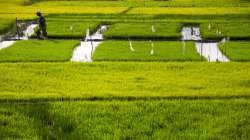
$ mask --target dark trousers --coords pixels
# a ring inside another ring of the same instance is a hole
[[[37,37],[41,37],[41,35],[45,37],[47,37],[47,34],[46,27],[38,27],[37,32],[36,30]]]

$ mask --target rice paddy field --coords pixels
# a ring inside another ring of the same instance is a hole
[[[220,37],[218,38],[229,37],[232,39],[250,39],[250,28],[249,30],[250,23],[248,22],[227,22],[225,23],[204,23],[200,25],[202,34],[203,37],[209,39],[214,39]]]
[[[59,102],[44,104],[30,105],[4,104],[0,106],[1,118],[0,134],[3,139],[7,138],[14,139],[18,138],[31,139],[112,139],[181,139],[185,138],[196,139],[248,139],[249,135],[249,100],[240,99],[238,100],[200,100],[196,101],[188,100],[171,100],[167,101],[163,100],[155,101],[119,101],[115,102],[109,101],[102,101],[98,102],[84,101],[75,103],[69,102]],[[226,117],[228,121],[224,121]]]
[[[47,41],[19,41],[15,43],[15,44],[8,48],[1,50],[0,53],[1,62],[28,62],[39,61],[37,62],[46,61],[67,61],[71,59],[73,49],[78,45],[80,45],[78,41],[71,40],[67,41],[61,41],[57,40],[49,41],[45,40]]]
[[[14,24],[14,21],[12,20],[0,19],[0,34],[3,34],[7,32],[12,28],[13,28]]]
[[[245,0],[202,0],[204,1],[196,0],[181,0],[161,1],[157,1],[149,0],[145,1],[131,0],[123,0],[125,1],[113,0],[108,1],[100,0],[97,1],[93,0],[76,0],[78,1],[70,0],[67,1],[63,0],[48,0],[46,1],[42,1],[34,4],[34,5],[39,6],[48,6],[46,5],[53,6],[77,6],[82,5],[80,6],[99,7],[111,7],[109,6],[116,7],[121,7],[119,6],[128,7],[205,7],[209,6],[218,7],[233,7],[231,6],[240,7],[244,7],[249,6],[249,1]]]
[[[93,57],[95,61],[201,61],[201,58],[197,52],[196,53],[195,47],[193,42],[186,42],[164,41],[130,41],[132,42],[126,41],[109,41],[102,43],[97,49]]]
[[[101,62],[90,64],[52,63],[2,63],[0,67],[1,72],[6,74],[1,75],[1,100],[22,99],[22,100],[35,99],[47,100],[62,99],[71,99],[106,98],[111,100],[118,98],[124,99],[135,98],[141,98],[146,99],[151,97],[156,98],[166,97],[169,98],[179,98],[183,97],[200,98],[219,97],[223,98],[242,97],[248,97],[250,93],[249,78],[249,63],[226,63],[220,64],[193,62],[171,62],[167,63],[163,62]]]
[[[235,61],[249,61],[250,57],[249,53],[250,49],[250,43],[248,42],[237,42],[233,41],[235,42],[231,42],[221,45],[220,44],[220,48],[226,55],[227,56],[232,60]]]
[[[176,39],[181,38],[180,32],[182,27],[180,23],[156,23],[118,23],[111,25],[110,29],[106,32],[105,31],[104,37],[108,38],[109,39],[128,39],[126,38],[135,39],[162,39],[166,38],[171,39]],[[131,28],[132,26],[132,30]]]
[[[96,22],[81,22],[69,21],[71,20],[64,22],[60,21],[56,21],[53,20],[49,21],[47,23],[48,29],[47,27],[48,37],[53,38],[76,38],[81,39],[85,38],[87,30],[89,29],[90,34],[91,33],[95,32],[98,27],[99,27],[100,23]]]
[[[145,14],[174,14],[189,15],[187,14],[196,15],[206,15],[231,14],[247,14],[250,12],[250,8],[248,7],[210,7],[149,7],[143,8],[145,7],[137,7],[135,8],[134,8],[127,13],[132,14],[140,14],[138,13]]]
[[[43,0],[0,0],[0,139],[7,140],[61,140],[84,139],[175,139],[179,140],[190,139],[205,140],[209,139],[224,140],[245,140],[250,139],[250,36],[250,0],[147,0]],[[27,40],[20,40],[6,36],[10,34],[15,36],[20,24],[35,23],[38,18],[35,14],[39,9],[46,18],[48,36],[43,40],[37,40],[35,33]],[[214,43],[217,50],[211,47],[207,49],[209,54],[220,51],[230,62],[209,62],[211,56],[207,57],[199,51],[207,48],[198,48],[197,43]],[[85,59],[92,59],[88,63],[74,62],[71,58],[76,54]],[[184,27],[191,27],[191,31],[187,35],[192,39],[184,40],[182,35]],[[87,30],[99,38],[91,41],[84,38],[88,35]],[[199,31],[195,32],[192,27],[198,27]],[[102,29],[102,25],[106,25],[107,29]],[[194,37],[202,38],[195,41]],[[78,49],[82,53],[75,53]],[[14,41],[12,45],[9,41]]]

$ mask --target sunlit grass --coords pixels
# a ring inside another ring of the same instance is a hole
[[[0,14],[0,18],[5,19],[12,19],[12,20],[17,18],[19,20],[33,20],[38,17],[33,13],[29,14],[20,14],[16,13],[14,14]],[[48,14],[43,14],[46,15]]]
[[[134,8],[127,13],[134,14],[172,14],[191,15],[211,15],[211,14],[215,15],[234,14],[249,14],[250,12],[250,8],[248,7],[154,7],[150,8],[138,7],[139,8]]]
[[[51,100],[64,98],[71,99],[75,98],[80,99],[98,98],[103,99],[114,99],[118,98],[122,99],[139,98],[151,98],[149,97],[162,98],[166,97],[171,98],[185,97],[184,98],[196,97],[199,98],[208,98],[219,97],[223,98],[238,97],[246,97],[250,96],[250,88],[249,84],[250,78],[249,71],[250,67],[250,63],[205,63],[195,62],[184,63],[178,62],[174,63],[154,62],[101,62],[91,64],[61,63],[4,63],[0,64],[0,70],[2,74],[0,76],[0,97],[2,100],[7,99],[28,99]]]
[[[114,0],[110,1],[98,0],[99,1],[84,0],[80,1],[78,0],[76,1],[44,1],[37,3],[34,4],[34,6],[81,6],[100,7],[204,7],[208,6],[219,7],[224,7],[241,6],[245,7],[250,5],[250,3],[246,1],[242,0],[193,0],[180,0],[162,1],[144,0],[126,0],[122,1]]]
[[[35,14],[37,10],[39,10],[43,12],[45,14],[63,14],[67,13],[76,14],[95,14],[99,13],[104,14],[111,14],[120,13],[127,9],[126,7],[88,7],[76,6],[72,7],[68,6],[55,6],[57,7],[52,6],[48,6],[42,7],[44,6],[12,6],[8,7],[2,7],[0,10],[0,14],[18,14],[16,13],[23,14]]]

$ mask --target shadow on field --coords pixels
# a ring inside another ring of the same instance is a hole
[[[63,98],[41,98],[21,99],[0,99],[0,103],[9,103],[37,104],[45,103],[62,102],[72,102],[91,101],[97,101],[95,102],[102,101],[139,101],[166,100],[222,100],[227,101],[225,100],[240,99],[250,99],[250,95],[230,95],[226,96],[222,95],[212,96],[138,96],[140,97],[134,96],[114,96],[111,95],[107,96],[90,96],[75,98],[61,97]],[[190,87],[193,88],[194,90],[198,90],[201,88],[199,87]],[[248,81],[240,83],[243,85],[246,85],[250,83],[246,82]]]
[[[68,140],[89,139],[157,139],[161,140],[170,139],[231,139],[240,139],[244,140],[250,138],[250,115],[249,110],[250,104],[249,100],[243,99],[234,99],[230,100],[163,100],[135,101],[131,102],[127,101],[108,101],[94,102],[90,101],[76,102],[39,103],[4,103],[0,103],[0,139],[28,139],[61,140],[66,139]]]
[[[0,119],[0,130],[2,134],[0,134],[0,137],[4,139],[7,138],[27,138],[29,137],[33,139],[34,137],[38,137],[40,139],[52,140],[61,139],[67,139],[67,135],[68,137],[72,131],[73,132],[76,126],[76,123],[71,119],[65,116],[62,115],[64,114],[59,114],[59,112],[55,112],[51,107],[49,103],[40,103],[42,104],[36,103],[38,104],[4,104],[3,106],[9,110],[10,111],[2,111],[0,107],[0,117],[3,113],[7,119],[6,120],[10,119],[10,122],[6,121]],[[22,132],[26,130],[24,129],[32,129],[28,132]],[[27,127],[25,128],[24,126],[26,122]],[[14,119],[16,118],[19,120],[11,120]],[[27,134],[31,134],[29,135],[27,137]],[[13,129],[13,127],[15,128],[17,129]]]

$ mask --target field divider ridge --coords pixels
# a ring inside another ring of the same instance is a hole
[[[146,96],[148,97],[143,97],[125,96],[126,97],[116,96],[99,97],[95,96],[94,97],[78,98],[72,98],[68,97],[56,98],[42,98],[24,99],[6,99],[8,98],[2,99],[0,97],[0,104],[3,103],[22,103],[26,104],[39,103],[59,102],[72,102],[91,101],[138,101],[143,100],[141,101],[154,100],[222,100],[241,99],[250,99],[250,95],[233,95],[229,96],[166,96],[162,97],[160,96],[154,97]]]

